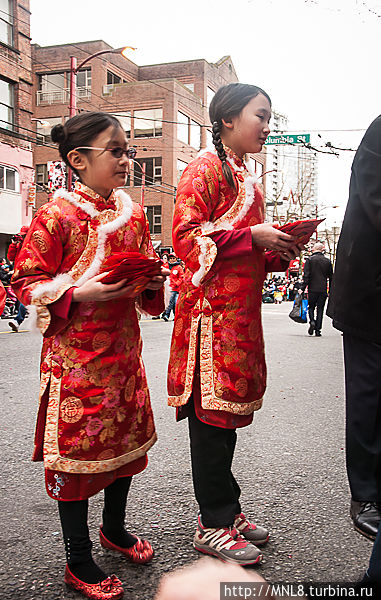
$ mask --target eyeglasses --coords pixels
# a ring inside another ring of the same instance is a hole
[[[129,159],[133,159],[136,157],[137,151],[135,148],[128,148],[126,149],[121,147],[107,148],[92,147],[88,146],[82,146],[84,147],[79,147],[72,149],[76,151],[85,150],[98,150],[109,151],[114,159],[120,159],[124,154]]]

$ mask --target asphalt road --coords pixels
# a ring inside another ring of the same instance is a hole
[[[265,548],[263,563],[255,568],[266,580],[273,582],[322,582],[355,581],[362,577],[373,545],[353,530],[349,517],[349,491],[346,478],[344,454],[344,409],[341,335],[331,327],[330,320],[325,316],[322,338],[308,337],[306,326],[293,323],[287,316],[292,305],[286,303],[281,305],[263,305],[268,372],[268,387],[263,408],[256,414],[253,425],[240,430],[233,469],[242,489],[242,506],[247,515],[271,528],[271,540]],[[56,504],[45,492],[42,465],[30,461],[38,393],[39,336],[28,331],[28,322],[18,334],[11,333],[5,320],[0,321],[0,421],[1,425],[0,448],[1,471],[0,488],[1,525],[0,540],[0,597],[9,600],[72,599],[80,597],[62,583],[65,559]],[[149,539],[157,552],[151,565],[135,566],[101,548],[97,536],[102,506],[102,493],[90,500],[89,520],[95,558],[106,572],[114,572],[123,580],[126,600],[152,600],[161,574],[199,558],[191,543],[194,532],[197,506],[193,497],[186,422],[176,424],[173,409],[166,406],[166,373],[172,322],[142,320],[141,325],[144,342],[144,355],[159,439],[149,455],[149,467],[134,479],[129,498],[127,523],[132,531]]]

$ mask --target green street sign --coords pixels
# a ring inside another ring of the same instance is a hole
[[[268,136],[266,141],[266,145],[274,145],[297,144],[305,144],[310,142],[310,134],[281,134],[277,135],[272,135]]]

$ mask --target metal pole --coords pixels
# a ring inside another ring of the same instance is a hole
[[[144,161],[142,164],[142,178],[141,197],[141,205],[144,209],[144,202],[145,184],[146,167],[146,163]]]
[[[70,118],[76,115],[76,91],[77,69],[77,58],[72,56],[70,60],[70,76],[69,99],[69,116]],[[67,188],[68,186],[68,191],[71,191],[72,185],[72,170],[68,167],[68,183]]]

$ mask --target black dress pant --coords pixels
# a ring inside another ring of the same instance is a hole
[[[192,397],[189,401],[188,423],[189,427],[191,456],[193,480],[196,499],[200,508],[202,522],[204,526],[214,528],[232,526],[235,515],[242,511],[239,502],[240,488],[232,473],[231,468],[237,436],[235,429],[225,429],[200,422],[195,413]]]
[[[345,366],[346,409],[346,454],[347,470],[352,497],[356,501],[368,501],[381,502],[381,345],[344,333],[343,339]]]
[[[315,324],[315,331],[321,331],[325,303],[327,298],[327,293],[323,292],[316,292],[308,291],[308,300],[309,322]],[[315,308],[316,310],[316,319],[315,316]]]

